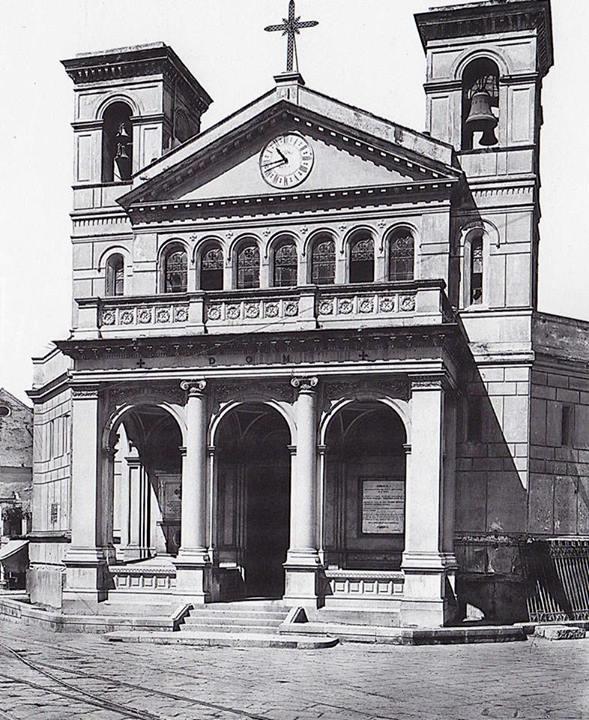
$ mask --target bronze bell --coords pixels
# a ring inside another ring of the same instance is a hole
[[[491,108],[492,100],[491,95],[485,90],[479,90],[472,95],[470,112],[465,124],[468,129],[474,132],[482,132],[483,134],[479,142],[484,146],[492,146],[497,144],[498,142],[494,131],[498,124],[498,120],[492,112]]]
[[[118,137],[126,141],[130,137],[125,123],[121,123],[119,126],[117,134]]]
[[[128,160],[130,159],[127,148],[127,145],[123,143],[117,143],[117,149],[115,157],[116,160]]]

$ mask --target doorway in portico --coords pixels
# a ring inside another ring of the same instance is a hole
[[[237,593],[243,597],[280,598],[284,593],[284,565],[289,545],[290,527],[290,432],[285,420],[277,411],[265,404],[243,404],[224,418],[219,429],[216,445],[216,456],[218,460],[217,483],[217,507],[216,550],[220,565],[227,569],[234,567],[241,579]]]

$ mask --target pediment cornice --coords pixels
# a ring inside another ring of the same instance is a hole
[[[132,225],[165,222],[168,218],[189,220],[210,217],[248,216],[280,212],[292,212],[302,207],[310,206],[316,209],[344,208],[350,206],[374,207],[395,202],[402,198],[422,197],[424,201],[439,198],[448,198],[460,180],[456,177],[436,180],[378,186],[331,189],[323,191],[301,192],[234,197],[223,197],[203,200],[147,202],[138,203],[130,207],[127,212]]]
[[[251,112],[251,107],[243,111],[243,122],[239,123],[237,117],[226,120],[227,132],[220,132],[218,127],[210,129],[173,153],[140,172],[131,191],[118,200],[126,209],[171,199],[175,189],[190,181],[195,181],[212,167],[241,152],[243,147],[272,132],[294,127],[365,158],[377,162],[425,183],[451,181],[461,177],[461,170],[439,158],[455,161],[442,143],[440,153],[433,152],[437,147],[437,142],[415,133],[403,146],[402,141],[411,132],[389,122],[388,137],[383,131],[380,136],[367,130],[371,119],[374,125],[387,123],[367,114],[364,120],[353,127],[345,123],[351,108],[345,106],[340,118],[322,115],[313,110],[283,99],[272,102],[265,96],[260,101],[260,113]],[[428,147],[432,144],[432,158],[420,153],[415,148]],[[210,133],[210,143],[205,137]],[[337,101],[323,101],[333,104]]]

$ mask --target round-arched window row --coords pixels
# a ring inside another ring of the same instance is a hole
[[[335,284],[337,259],[335,238],[328,232],[318,234],[310,243],[305,279],[299,277],[299,252],[294,238],[290,236],[281,237],[274,243],[270,253],[270,285],[277,288],[296,287],[301,281],[322,286]],[[414,279],[415,251],[415,242],[412,229],[399,227],[390,234],[386,244],[387,280],[394,282],[410,281]],[[375,281],[375,239],[369,231],[359,231],[352,235],[348,247],[346,283],[370,283]],[[163,252],[160,260],[159,281],[160,293],[182,293],[188,290],[188,251],[182,243],[173,242]],[[203,245],[196,257],[197,288],[204,291],[221,291],[225,289],[225,253],[219,241],[211,240]],[[233,288],[238,289],[254,289],[260,287],[261,255],[259,244],[253,237],[239,243],[234,254],[234,267]],[[106,296],[119,296],[124,294],[125,284],[125,265],[123,256],[119,253],[113,253],[106,262]]]

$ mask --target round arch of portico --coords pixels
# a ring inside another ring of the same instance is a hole
[[[380,394],[376,392],[365,391],[351,398],[344,398],[336,402],[323,416],[320,421],[319,428],[319,445],[324,446],[326,443],[327,433],[332,420],[347,406],[354,403],[369,402],[375,402],[385,405],[398,415],[404,427],[406,435],[406,444],[411,446],[411,417],[408,402],[396,398],[384,397]]]
[[[209,426],[208,439],[208,444],[212,447],[214,447],[219,428],[223,420],[232,412],[242,406],[254,404],[265,405],[278,412],[285,421],[289,429],[290,437],[290,443],[295,445],[296,433],[296,423],[292,414],[286,409],[282,403],[263,394],[251,394],[245,399],[228,403],[212,416]]]
[[[123,404],[112,413],[105,424],[102,436],[102,447],[109,448],[111,435],[119,426],[128,412],[133,411],[139,411],[143,408],[148,407],[156,407],[170,415],[176,421],[182,437],[182,444],[186,445],[187,429],[184,413],[171,403],[162,402],[154,398],[146,397],[142,397],[140,402],[128,402]]]

